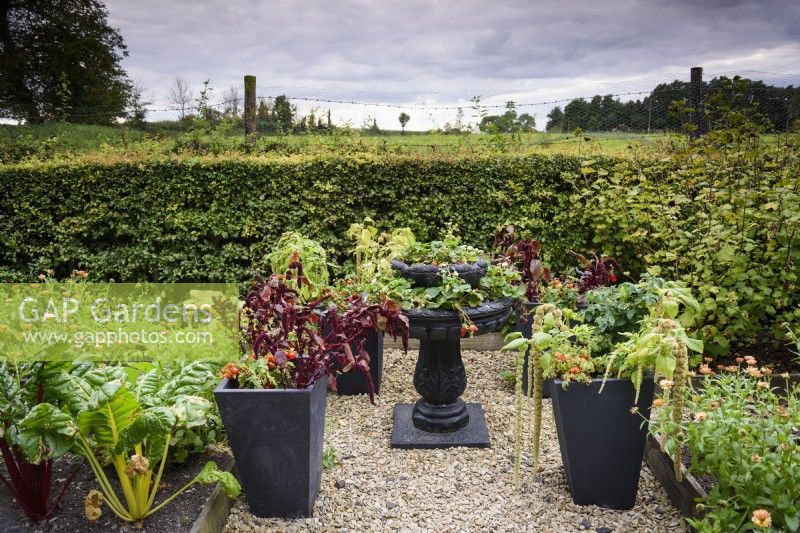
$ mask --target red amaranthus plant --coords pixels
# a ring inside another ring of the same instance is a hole
[[[619,265],[616,260],[609,256],[593,254],[593,258],[589,259],[585,256],[570,250],[570,255],[577,258],[581,265],[585,269],[580,275],[578,290],[578,303],[581,304],[585,303],[586,293],[590,290],[616,283],[617,279],[615,272],[619,270]]]
[[[408,322],[397,303],[385,297],[377,304],[367,304],[359,294],[347,298],[341,308],[331,301],[324,312],[320,311],[333,295],[328,292],[304,305],[299,303],[299,293],[286,283],[287,276],[298,275],[302,267],[298,258],[285,276],[274,275],[265,280],[259,279],[247,296],[241,313],[243,342],[242,347],[246,355],[242,363],[230,363],[223,368],[223,376],[239,381],[240,386],[259,388],[306,388],[327,376],[335,390],[337,374],[355,370],[364,375],[367,381],[370,398],[374,400],[373,386],[369,370],[369,357],[364,347],[368,331],[379,329],[395,337],[401,337],[405,349],[408,343]],[[325,327],[321,326],[323,313]]]
[[[515,230],[513,226],[506,226],[495,237],[494,243],[495,249],[501,250],[500,254],[494,258],[494,263],[506,263],[517,270],[520,274],[522,282],[525,286],[525,295],[527,302],[538,303],[542,282],[546,284],[550,282],[550,271],[543,263],[540,258],[542,246],[540,241],[531,239],[514,241]]]

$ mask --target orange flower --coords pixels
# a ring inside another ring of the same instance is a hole
[[[770,368],[763,367],[765,368],[761,368],[761,372],[765,375],[771,375],[773,372],[774,371]]]
[[[761,528],[770,528],[772,521],[770,512],[764,509],[755,509],[752,515],[751,520],[756,527]]]
[[[708,405],[708,408],[713,411],[719,408],[719,402],[715,401],[711,401]]]
[[[238,367],[233,363],[228,363],[221,369],[220,373],[223,378],[232,379],[237,379],[239,371]]]
[[[760,455],[756,454],[753,454],[751,457],[751,461],[754,463],[760,463],[762,459]]]
[[[580,372],[580,368],[576,366],[570,369],[570,373],[575,374],[581,373]]]
[[[736,357],[735,360],[737,363],[741,363],[744,362],[744,358],[740,357]]]
[[[706,413],[701,411],[695,414],[694,419],[695,422],[701,422],[707,419],[707,415]]]
[[[702,365],[699,369],[699,372],[704,375],[709,375],[713,373],[713,372],[710,367],[706,365]]]
[[[660,407],[664,405],[664,400],[661,398],[656,398],[655,400],[654,398],[653,405],[655,407]]]
[[[291,360],[289,361],[296,359],[297,355],[298,354],[294,351],[290,350],[286,352],[286,356],[287,360]]]
[[[269,370],[273,370],[275,368],[276,364],[274,355],[270,354],[269,354],[267,358],[268,368]]]

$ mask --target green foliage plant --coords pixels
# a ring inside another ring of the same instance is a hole
[[[800,532],[800,446],[796,431],[800,424],[800,389],[789,382],[788,376],[768,375],[768,368],[759,368],[756,359],[749,358],[745,363],[728,367],[718,374],[706,376],[700,391],[684,390],[682,394],[689,417],[678,422],[662,409],[657,412],[651,425],[651,431],[659,436],[664,447],[679,458],[681,448],[688,450],[691,459],[687,469],[696,476],[713,479],[713,487],[698,505],[702,515],[688,521],[698,531],[732,531],[736,532],[760,530]],[[681,426],[686,435],[684,440],[674,439],[677,424]],[[789,394],[780,394],[775,388],[782,383]],[[672,390],[673,398],[678,391]]]
[[[167,461],[171,438],[177,424],[176,413],[183,403],[178,397],[181,393],[176,389],[169,408],[152,393],[148,379],[138,381],[136,389],[130,389],[125,367],[108,367],[78,364],[68,369],[65,364],[49,366],[45,382],[52,395],[59,399],[63,413],[67,413],[77,430],[75,437],[78,449],[86,458],[101,488],[100,494],[90,493],[85,502],[87,519],[96,520],[101,514],[100,504],[103,502],[121,519],[140,528],[143,520],[167,505],[182,492],[197,483],[206,484],[219,482],[225,492],[232,498],[238,496],[240,488],[232,474],[220,471],[214,462],[209,462],[192,480],[156,505],[155,498],[160,489],[160,481]],[[122,493],[121,499],[115,491],[104,468],[106,463],[111,463]]]
[[[328,268],[327,253],[320,243],[303,235],[299,232],[291,231],[282,235],[266,258],[274,274],[285,276],[292,266],[298,264],[297,258],[302,257],[302,269],[298,271],[296,276],[286,279],[290,286],[299,292],[302,298],[307,301],[314,297],[313,287],[326,287],[330,277]]]

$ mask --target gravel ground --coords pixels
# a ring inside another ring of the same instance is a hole
[[[326,445],[335,447],[340,464],[323,472],[321,491],[312,518],[290,520],[257,518],[250,514],[244,497],[237,501],[225,527],[226,532],[261,531],[549,531],[557,532],[588,531],[608,532],[641,531],[650,533],[686,530],[682,519],[648,469],[643,467],[636,507],[630,511],[614,511],[591,506],[578,506],[572,503],[562,468],[550,401],[545,399],[542,440],[542,472],[537,474],[524,456],[522,492],[515,491],[513,481],[513,392],[503,388],[499,372],[507,367],[508,355],[497,352],[463,352],[469,383],[463,398],[466,402],[482,402],[492,441],[490,449],[398,450],[390,448],[393,406],[399,402],[410,403],[419,398],[411,383],[416,354],[387,349],[381,396],[373,407],[365,397],[328,397]]]

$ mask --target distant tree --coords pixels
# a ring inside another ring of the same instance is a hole
[[[223,95],[224,109],[223,114],[227,117],[235,118],[239,116],[241,101],[241,96],[238,88],[232,85]]]
[[[405,112],[401,112],[399,116],[399,121],[401,125],[402,131],[400,132],[404,134],[404,132],[407,123],[409,122],[411,117],[407,114]]]
[[[261,99],[257,107],[257,118],[259,121],[268,120],[270,115],[269,106],[265,100]]]
[[[535,128],[535,121],[534,117],[526,113],[518,116],[515,103],[512,101],[506,102],[506,112],[501,115],[484,115],[479,124],[479,130],[490,133],[516,133],[533,131]]]
[[[557,106],[547,115],[548,121],[546,125],[546,131],[551,132],[563,132],[563,124],[564,114],[560,107]]]
[[[276,127],[276,131],[280,133],[291,133],[293,130],[293,126],[295,114],[295,110],[285,95],[281,95],[276,98],[272,110],[272,120]]]
[[[170,103],[180,108],[180,115],[183,120],[186,116],[186,112],[190,105],[193,99],[193,95],[188,83],[184,78],[176,77],[168,89],[167,96]]]
[[[145,90],[143,84],[139,79],[132,86],[130,100],[130,111],[129,115],[131,124],[137,127],[141,126],[144,124],[147,112],[147,106],[153,105],[153,101],[146,101],[144,98],[144,94]]]
[[[131,83],[121,65],[121,60],[129,53],[119,32],[108,25],[108,11],[101,0],[0,0],[0,116],[35,123],[67,117],[74,122],[109,123],[124,115],[132,90]]]

